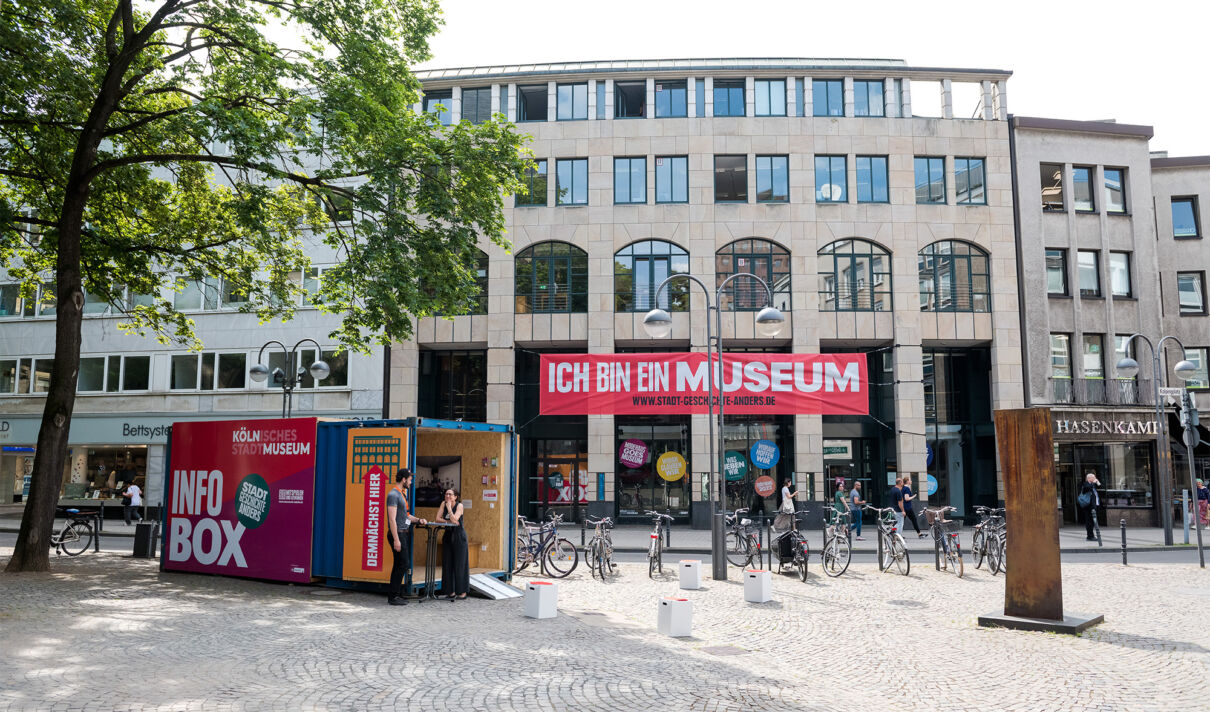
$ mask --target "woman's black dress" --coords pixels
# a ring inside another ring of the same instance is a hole
[[[443,543],[444,551],[442,581],[442,589],[445,595],[466,595],[469,591],[468,542],[465,530],[461,523],[445,528]],[[453,514],[443,501],[442,505],[444,518],[450,520]]]

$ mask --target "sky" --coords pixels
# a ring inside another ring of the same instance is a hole
[[[936,0],[929,2],[778,0],[605,0],[601,2],[537,0],[442,0],[446,26],[431,41],[433,59],[419,68],[623,59],[738,57],[901,58],[911,66],[1006,69],[1014,72],[1007,89],[1009,111],[1013,114],[1077,120],[1106,120],[1154,126],[1151,149],[1177,155],[1210,155],[1210,52],[1210,3],[1205,0],[1126,2],[1115,0],[993,2]]]

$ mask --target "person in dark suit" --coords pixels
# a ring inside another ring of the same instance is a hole
[[[444,551],[442,577],[442,588],[450,601],[467,599],[469,589],[468,543],[463,523],[464,509],[458,492],[453,489],[446,489],[435,520],[436,522],[454,525],[445,529],[443,543]]]
[[[1093,472],[1088,472],[1080,490],[1080,503],[1086,527],[1086,539],[1090,541],[1098,540],[1094,534],[1094,524],[1097,511],[1101,504],[1097,487],[1101,484]],[[1082,504],[1087,500],[1087,505]]]

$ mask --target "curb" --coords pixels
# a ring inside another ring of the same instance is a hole
[[[100,534],[102,538],[112,538],[116,537],[123,538],[134,538],[135,534],[132,532],[128,533],[122,532],[110,532],[102,531]],[[20,531],[19,527],[0,527],[0,533],[9,533],[16,534]]]
[[[1161,545],[1128,547],[1127,552],[1196,551],[1196,544],[1165,546]],[[1103,547],[1080,547],[1060,548],[1060,554],[1084,554],[1089,553],[1120,554],[1121,550],[1120,546],[1116,547],[1107,546]],[[668,555],[679,555],[686,554],[707,555],[711,553],[709,549],[701,548],[690,549],[686,548],[666,548],[662,550]],[[614,546],[614,552],[633,554],[647,554],[647,548],[631,548]],[[876,554],[876,548],[853,548],[852,553],[857,554]],[[906,551],[910,554],[923,554],[928,555],[933,553],[934,549],[914,549],[909,547]],[[964,552],[964,557],[969,555],[969,552]]]

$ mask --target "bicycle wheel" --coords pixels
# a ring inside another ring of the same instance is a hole
[[[656,565],[658,573],[662,574],[662,556],[663,540],[662,537],[656,541]]]
[[[1007,537],[1001,536],[998,543],[999,549],[999,563],[1000,571],[1007,573],[1006,538]]]
[[[977,569],[981,567],[985,556],[984,545],[984,534],[982,529],[977,529],[973,535],[972,544],[973,555]]]
[[[902,575],[908,575],[910,570],[910,559],[902,536],[897,533],[892,535],[890,543],[890,547],[891,555],[899,573]]]
[[[987,556],[989,569],[994,576],[1001,571],[1002,561],[1002,550],[1000,546],[1000,537],[990,537],[986,544]]]
[[[559,538],[551,543],[546,549],[543,561],[543,566],[552,577],[562,578],[567,576],[577,567],[579,560],[579,554],[577,549],[567,538]]]
[[[612,561],[612,545],[607,541],[602,543],[601,554],[598,560],[598,565],[600,569],[602,581],[606,580],[607,575],[612,573],[613,566]]]
[[[590,573],[590,577],[596,577],[598,570],[598,563],[600,545],[599,540],[594,538],[585,549],[585,561]]]
[[[91,526],[85,522],[77,520],[73,520],[66,525],[62,531],[60,542],[60,546],[64,552],[70,556],[76,556],[86,551],[92,543],[93,534]]]
[[[529,542],[527,537],[518,535],[515,544],[515,561],[513,573],[517,573],[525,569],[532,561],[532,555],[529,549]]]
[[[748,538],[733,530],[727,534],[726,543],[726,557],[730,565],[737,567],[745,567],[751,559],[751,552]]]
[[[846,538],[842,536],[835,536],[828,543],[824,550],[823,559],[824,573],[831,577],[837,577],[845,573],[851,560],[851,549]]]
[[[959,543],[957,541],[957,537],[953,537],[947,551],[947,557],[949,561],[949,565],[960,579],[964,574],[964,563]]]
[[[796,558],[796,562],[801,581],[806,582],[808,577],[809,547],[804,538],[799,545],[799,554]]]

